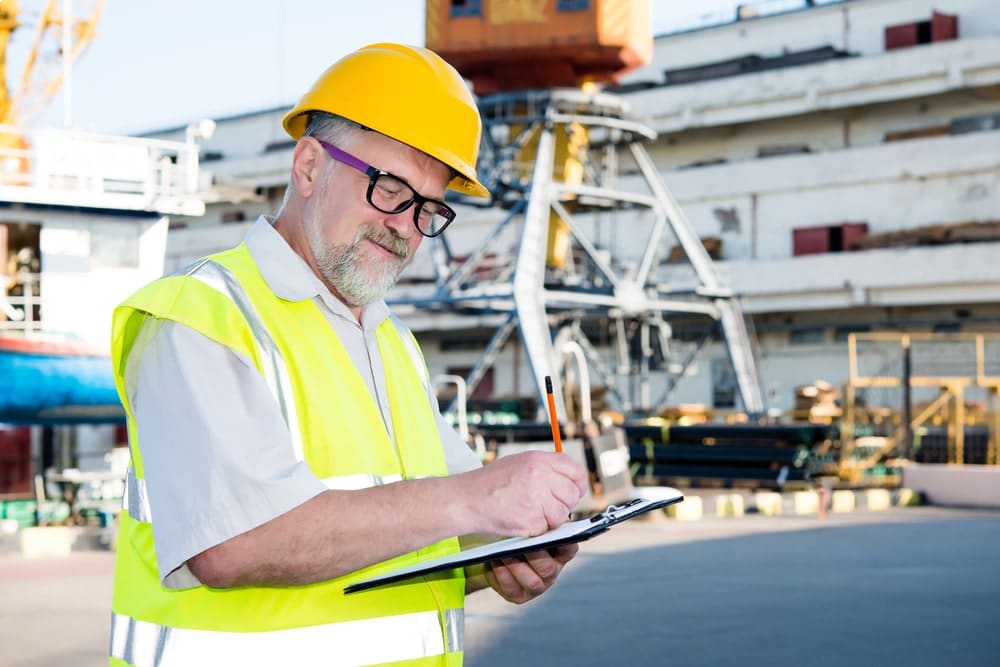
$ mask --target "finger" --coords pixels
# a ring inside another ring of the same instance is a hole
[[[547,530],[551,530],[557,528],[566,522],[573,506],[569,506],[551,496],[542,506],[541,509],[548,526]]]
[[[553,550],[550,550],[550,555],[562,565],[564,565],[574,558],[577,554],[579,550],[579,544],[575,543],[562,545]]]
[[[536,537],[542,535],[550,530],[559,526],[566,519],[558,520],[559,515],[559,511],[554,509],[555,514],[549,513],[554,510],[547,510],[544,506],[538,515],[532,519],[527,527],[527,537]],[[556,523],[552,523],[555,518]]]
[[[550,491],[554,498],[564,505],[568,511],[572,510],[583,496],[579,489],[570,479],[564,478],[557,478],[550,487]]]
[[[489,586],[499,595],[504,599],[511,602],[515,602],[504,589],[503,585],[498,580],[496,572],[496,564],[489,564],[484,571],[484,576]]]
[[[548,498],[543,499],[540,509],[542,510],[549,525],[549,529],[553,529],[563,524],[570,518],[573,511],[577,506],[581,499],[577,489],[564,487],[560,488],[553,487],[548,490]]]
[[[527,469],[517,476],[523,482],[534,479],[530,483],[534,486],[550,486],[555,479],[564,479],[577,488],[581,494],[585,494],[588,489],[588,473],[586,467],[581,464],[571,457],[561,454],[534,451],[524,453],[523,462]]]
[[[533,596],[529,595],[520,585],[510,570],[504,563],[498,561],[490,564],[485,573],[487,581],[494,590],[506,600],[513,603],[520,604],[529,601]]]
[[[558,472],[564,476],[570,479],[579,490],[581,494],[585,494],[589,487],[588,471],[586,467],[571,457],[563,455],[555,455],[560,458],[556,463]]]
[[[527,560],[521,559],[505,559],[503,563],[518,587],[532,598],[542,594],[550,585],[535,569]],[[554,562],[547,554],[545,556],[549,561]]]
[[[536,551],[525,554],[525,560],[527,564],[542,581],[547,588],[553,583],[559,574],[562,568],[562,563],[546,550]]]
[[[523,453],[525,463],[533,465],[540,465],[547,469],[574,480],[586,480],[586,467],[571,456],[552,452],[533,451]]]

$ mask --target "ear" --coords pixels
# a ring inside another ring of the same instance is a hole
[[[300,196],[307,198],[311,196],[316,188],[316,184],[320,178],[323,164],[322,155],[323,151],[318,142],[310,137],[303,137],[297,143],[293,151],[292,168],[291,172],[293,185]]]

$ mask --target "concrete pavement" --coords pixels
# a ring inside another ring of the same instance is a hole
[[[827,517],[745,517],[741,520],[709,519],[691,523],[665,521],[621,526],[585,545],[578,559],[548,595],[521,608],[503,604],[490,595],[472,597],[467,607],[467,664],[477,667],[551,665],[582,667],[614,665],[692,667],[727,665],[764,665],[776,667],[864,665],[969,666],[1000,665],[1000,637],[994,628],[1000,605],[1000,513],[908,508]]]
[[[487,591],[470,597],[467,609],[467,666],[652,666],[765,665],[772,667],[905,664],[909,667],[948,665],[1000,665],[1000,634],[995,631],[1000,602],[1000,513],[914,507],[827,516],[745,516],[739,519],[704,518],[693,522],[659,519],[620,525],[587,543],[553,590],[537,601],[520,607],[506,604]],[[105,666],[113,555],[107,552],[85,552],[54,559],[0,558],[0,665],[7,667]]]

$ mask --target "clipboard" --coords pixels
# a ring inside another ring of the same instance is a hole
[[[428,560],[374,577],[351,583],[343,591],[348,594],[365,590],[415,577],[492,561],[587,540],[607,531],[613,526],[653,510],[683,501],[683,494],[675,489],[670,489],[662,497],[650,500],[635,499],[620,505],[611,505],[601,513],[579,520],[566,523],[539,536],[509,538],[461,551],[451,555]]]

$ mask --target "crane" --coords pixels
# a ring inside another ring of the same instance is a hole
[[[737,299],[719,277],[701,241],[663,183],[644,145],[656,133],[630,116],[624,100],[599,91],[598,84],[613,82],[624,72],[649,62],[652,52],[649,0],[523,0],[501,3],[476,0],[426,0],[425,43],[456,67],[479,93],[485,128],[480,165],[496,204],[510,212],[464,262],[457,262],[443,238],[435,245],[436,293],[424,307],[503,316],[502,322],[467,381],[471,392],[514,331],[519,331],[542,406],[544,376],[557,378],[573,342],[628,410],[648,411],[667,399],[651,400],[649,378],[655,356],[667,357],[671,333],[669,316],[694,316],[714,319],[727,345],[745,412],[758,415],[765,409],[751,339]],[[684,292],[656,279],[669,237],[675,238],[694,271],[698,288]],[[614,322],[617,369],[607,369],[587,335],[600,330],[602,321]],[[485,257],[502,256],[516,246],[513,271],[478,283],[475,267]],[[606,240],[615,234],[643,238],[626,257],[612,253]],[[641,194],[617,186],[624,177],[645,184]],[[630,225],[613,230],[615,213],[628,211]],[[669,372],[665,384],[668,395],[685,369]],[[614,386],[624,379],[635,384],[627,397]]]
[[[11,94],[7,84],[7,60],[8,46],[14,31],[28,24],[23,18],[30,13],[21,9],[19,0],[0,0],[0,124],[21,127],[28,125],[38,116],[65,82],[67,70],[95,38],[97,25],[104,7],[104,0],[48,0],[35,21],[32,42],[15,92]]]

